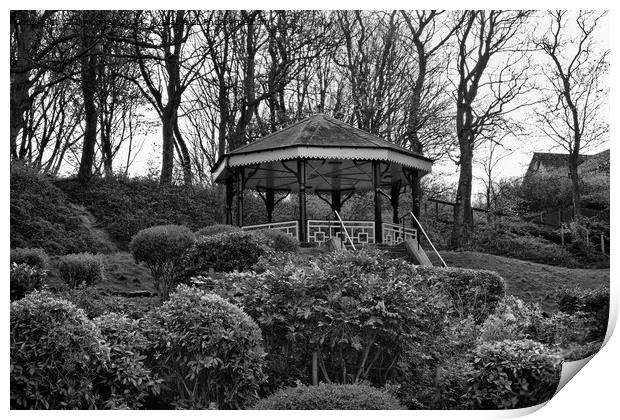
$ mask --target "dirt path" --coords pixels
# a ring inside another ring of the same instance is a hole
[[[449,266],[467,268],[486,269],[495,271],[505,279],[508,293],[529,301],[540,302],[544,310],[551,311],[557,309],[553,297],[556,292],[565,287],[579,286],[586,288],[594,288],[604,285],[609,285],[610,269],[574,269],[547,265],[476,252],[460,252],[442,251],[441,255]]]
[[[70,205],[78,214],[84,228],[89,231],[91,237],[105,249],[108,249],[108,253],[115,253],[119,251],[118,247],[105,230],[97,226],[95,217],[86,209],[82,205],[70,204]]]

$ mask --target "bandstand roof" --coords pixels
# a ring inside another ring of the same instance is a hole
[[[245,188],[254,189],[268,188],[280,191],[297,191],[296,160],[301,157],[306,160],[306,188],[322,191],[339,190],[368,190],[373,188],[372,179],[372,161],[381,162],[381,185],[388,185],[405,178],[405,170],[417,170],[421,175],[431,172],[433,161],[343,122],[323,114],[316,114],[266,136],[259,140],[231,151],[220,158],[212,170],[216,182],[224,182],[227,178],[235,177],[240,168],[244,168],[246,180]]]

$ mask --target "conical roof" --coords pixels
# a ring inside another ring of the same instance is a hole
[[[364,190],[372,188],[370,173],[373,161],[382,163],[382,185],[388,185],[403,179],[406,170],[417,170],[421,175],[431,172],[432,160],[420,155],[324,114],[316,114],[266,136],[252,143],[240,147],[222,156],[212,170],[215,182],[223,182],[229,178],[236,178],[240,171],[246,170],[244,185],[248,188],[267,188],[285,191],[296,191],[298,182],[290,162],[301,158],[305,160],[311,169],[308,175],[308,187],[318,190],[340,190],[349,189]]]

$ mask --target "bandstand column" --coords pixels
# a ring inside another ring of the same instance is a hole
[[[331,203],[332,211],[336,211],[340,213],[342,205],[341,200],[341,192],[338,190],[332,190],[331,193]]]
[[[237,176],[237,225],[241,228],[243,225],[243,199],[244,177],[244,168],[239,168]]]
[[[299,194],[298,192],[299,200],[299,242],[307,242],[307,227],[306,204],[306,163],[305,159],[297,159],[297,172],[299,188]]]
[[[381,193],[380,191],[381,181],[380,162],[376,161],[372,161],[373,175],[374,201],[375,229],[375,243],[379,244],[383,242],[382,218],[381,205]]]
[[[275,206],[275,191],[272,189],[267,189],[266,192],[266,198],[265,202],[266,206],[267,218],[268,223],[272,223],[272,217]]]
[[[228,225],[232,225],[233,223],[232,204],[233,206],[233,179],[227,177],[225,187],[225,201],[226,205],[225,216],[225,223]]]
[[[398,225],[399,221],[399,211],[398,206],[399,208],[400,182],[396,182],[391,184],[391,191],[390,193],[391,203],[393,210],[393,223]]]

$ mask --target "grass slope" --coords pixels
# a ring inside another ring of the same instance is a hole
[[[477,252],[464,252],[442,251],[441,255],[448,266],[491,270],[496,272],[505,279],[508,293],[530,302],[539,302],[545,311],[555,311],[557,307],[554,300],[554,296],[561,288],[578,286],[585,288],[594,288],[610,284],[610,269],[583,269],[559,267]],[[439,259],[432,252],[427,252],[433,264],[439,265]]]

